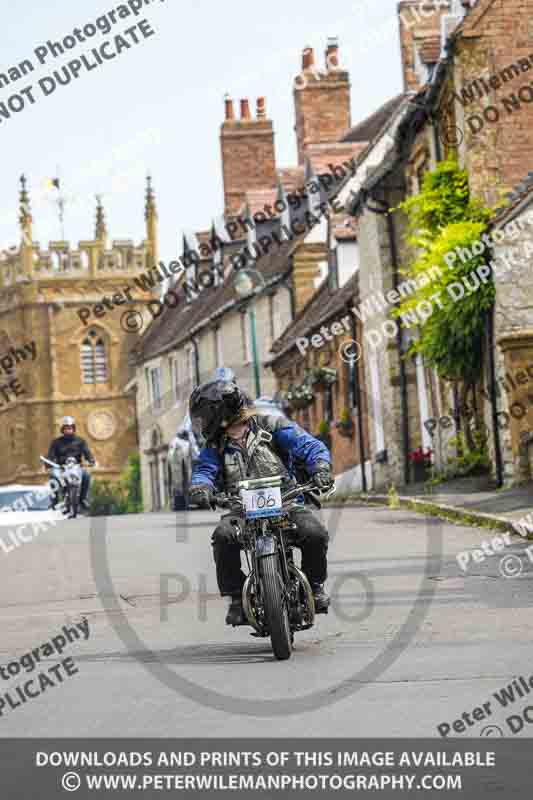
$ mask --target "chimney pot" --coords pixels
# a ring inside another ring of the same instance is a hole
[[[233,101],[230,96],[226,93],[225,98],[225,120],[233,120],[235,117],[234,110]]]
[[[308,47],[304,49],[302,57],[302,70],[310,69],[315,63],[314,51],[312,47]]]
[[[247,99],[241,99],[240,103],[241,113],[241,119],[251,119],[251,115],[250,111],[249,100]]]
[[[264,97],[257,98],[257,119],[266,119],[266,101]]]
[[[337,36],[328,38],[326,51],[325,55],[326,67],[327,70],[334,69],[338,68],[339,64],[339,60],[338,56],[339,52],[339,45]]]

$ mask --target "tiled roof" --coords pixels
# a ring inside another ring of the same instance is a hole
[[[393,98],[385,103],[371,115],[350,129],[343,138],[342,142],[360,142],[367,143],[372,141],[378,134],[389,118],[397,109],[400,105],[402,101],[407,95],[402,93]]]
[[[316,175],[331,172],[331,165],[336,166],[343,166],[344,162],[348,162],[352,159],[356,159],[365,147],[366,142],[341,142],[318,145],[311,145],[306,148],[306,156],[309,160]]]
[[[183,292],[179,292],[182,302],[175,308],[166,309],[149,327],[136,348],[139,360],[146,361],[189,340],[193,330],[198,326],[207,322],[229,304],[238,300],[233,284],[235,272],[232,267],[224,283],[219,287],[202,291],[196,299],[186,304]],[[285,242],[278,249],[258,260],[254,268],[260,272],[268,283],[281,279],[288,270],[289,256],[302,239],[296,239],[291,242]],[[300,238],[305,238],[306,233]]]
[[[274,356],[269,363],[274,364],[296,347],[296,338],[308,336],[322,325],[335,318],[340,319],[345,313],[347,304],[358,303],[358,292],[359,282],[357,271],[342,288],[335,291],[331,291],[327,277],[322,283],[313,296],[297,315],[293,321],[285,330],[282,336],[276,340],[273,345]]]
[[[533,171],[529,171],[525,179],[518,184],[512,191],[506,195],[508,202],[496,215],[492,222],[493,224],[497,224],[499,220],[504,218],[527,197],[533,193]]]

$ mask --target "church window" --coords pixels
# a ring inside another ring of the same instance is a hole
[[[81,367],[84,384],[99,384],[106,383],[108,379],[108,363],[106,349],[104,341],[94,330],[91,330],[83,341],[81,347]]]

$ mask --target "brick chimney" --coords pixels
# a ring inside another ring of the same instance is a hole
[[[249,100],[244,98],[240,102],[240,119],[236,119],[232,100],[226,96],[225,105],[225,120],[221,127],[221,145],[224,188],[224,202],[226,215],[235,214],[244,202],[246,191],[253,189],[276,188],[277,182],[273,126],[271,120],[267,119],[265,98],[258,98],[257,103],[257,119],[252,117]]]
[[[339,51],[337,38],[329,38],[327,45],[323,69],[316,68],[314,50],[308,47],[303,50],[301,72],[294,80],[295,128],[297,143],[299,164],[304,165],[306,148],[310,145],[338,142],[351,126],[350,84],[349,73],[339,67]]]
[[[418,91],[424,83],[422,75],[417,70],[416,57],[417,45],[425,39],[431,39],[440,42],[442,16],[451,13],[451,2],[444,0],[400,0],[398,7],[401,55],[404,86],[404,91]]]

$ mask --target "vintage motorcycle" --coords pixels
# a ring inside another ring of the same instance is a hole
[[[57,480],[61,486],[64,503],[64,513],[70,518],[75,519],[78,514],[80,503],[82,476],[82,468],[75,458],[69,457],[63,466],[51,461],[41,455],[40,460],[46,465],[53,468],[57,471],[58,478],[51,478],[51,481]]]
[[[295,632],[309,629],[314,625],[315,609],[313,593],[307,577],[294,563],[291,530],[295,527],[290,518],[287,507],[291,500],[303,495],[314,505],[319,508],[321,494],[313,482],[298,486],[282,494],[281,490],[282,476],[242,480],[237,485],[238,495],[217,494],[214,499],[215,504],[230,511],[230,520],[235,529],[235,538],[243,549],[249,573],[244,584],[242,595],[244,612],[249,623],[254,629],[253,636],[270,637],[273,653],[278,660],[290,659]],[[335,490],[335,486],[321,496],[329,497]]]

